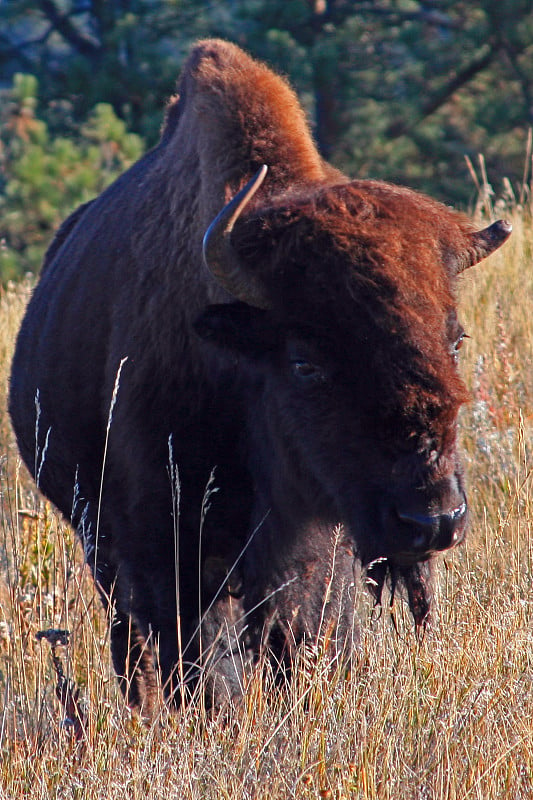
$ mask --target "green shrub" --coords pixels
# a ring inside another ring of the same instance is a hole
[[[98,103],[73,137],[52,137],[46,123],[37,117],[38,80],[32,75],[17,74],[10,89],[5,92],[0,118],[0,281],[5,281],[25,274],[38,272],[43,256],[56,228],[77,206],[97,195],[140,156],[144,148],[141,138],[127,131],[125,123],[118,118],[109,104]]]

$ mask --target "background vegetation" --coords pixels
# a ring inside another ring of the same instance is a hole
[[[418,800],[514,799],[533,796],[533,300],[530,127],[533,120],[533,13],[530,0],[378,0],[14,0],[0,4],[0,282],[0,498],[0,797],[11,800],[61,798],[187,798],[191,800],[307,798]],[[353,175],[383,177],[423,189],[448,202],[470,207],[483,224],[497,213],[512,216],[515,232],[503,249],[461,279],[461,315],[469,336],[462,351],[462,368],[473,395],[460,420],[471,501],[471,528],[466,545],[437,562],[435,622],[422,641],[417,641],[402,602],[394,602],[395,634],[387,608],[378,619],[362,587],[358,599],[362,643],[349,676],[312,654],[302,653],[301,668],[288,693],[274,689],[267,669],[250,679],[242,704],[227,710],[224,722],[206,717],[200,700],[171,717],[163,707],[153,724],[143,725],[125,710],[109,661],[108,627],[72,532],[34,488],[20,464],[5,409],[5,389],[14,339],[33,280],[7,281],[36,271],[53,231],[72,208],[96,194],[157,139],[165,100],[173,91],[180,66],[193,39],[208,34],[228,37],[288,73],[309,113],[322,153]],[[49,646],[35,638],[38,631],[52,627],[71,630],[70,646],[57,649],[63,668],[80,692],[78,704],[65,709],[55,694],[57,675]]]
[[[464,155],[474,162],[482,152],[496,192],[514,194],[527,184],[523,164],[528,132],[533,123],[533,8],[528,0],[299,0],[14,0],[0,4],[0,239],[3,244],[0,261],[0,279],[38,270],[43,250],[56,226],[74,206],[94,195],[145,148],[156,142],[166,100],[174,91],[181,64],[194,39],[215,34],[235,41],[289,75],[308,111],[322,154],[353,176],[380,177],[422,189],[444,201],[466,207],[476,199]]]

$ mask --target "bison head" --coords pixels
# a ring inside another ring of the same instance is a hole
[[[390,575],[393,590],[399,580],[405,585],[417,626],[427,618],[429,566],[431,555],[457,545],[465,536],[467,501],[457,445],[457,415],[468,394],[457,370],[458,353],[465,335],[456,314],[455,287],[457,275],[495,250],[508,236],[512,227],[503,220],[480,232],[473,231],[467,218],[417,193],[379,182],[361,181],[313,187],[276,197],[250,211],[244,210],[266,175],[265,167],[215,219],[204,239],[204,256],[210,271],[237,302],[208,307],[196,326],[201,335],[244,359],[254,392],[252,428],[254,470],[265,477],[278,504],[288,503],[296,524],[304,525],[304,518],[342,521],[352,537],[358,557],[368,569],[369,585],[379,601],[386,576]]]

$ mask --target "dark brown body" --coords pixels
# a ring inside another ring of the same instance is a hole
[[[454,361],[463,334],[455,313],[455,276],[499,245],[509,233],[503,222],[476,235],[465,217],[408,190],[370,181],[349,181],[319,158],[294,94],[281,79],[228,43],[207,40],[196,47],[183,71],[178,98],[170,104],[161,143],[95,200],[67,219],[52,244],[21,329],[11,377],[10,411],[23,458],[43,490],[77,528],[104,602],[113,606],[112,647],[115,666],[131,704],[152,704],[156,664],[172,693],[180,654],[185,681],[197,679],[200,661],[231,694],[239,691],[241,662],[257,653],[265,639],[278,656],[335,622],[334,644],[344,648],[353,628],[353,558],[369,569],[378,598],[386,576],[405,585],[417,625],[428,616],[429,557],[463,539],[467,504],[456,446],[456,414],[466,395]],[[263,184],[221,236],[222,250],[207,243],[206,252],[228,252],[209,270],[202,260],[202,237],[214,217],[263,164],[269,168]],[[214,470],[214,486],[205,515],[205,491]]]

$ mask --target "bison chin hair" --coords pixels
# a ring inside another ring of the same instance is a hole
[[[383,591],[386,583],[390,591],[390,606],[392,619],[395,626],[392,608],[396,592],[403,589],[407,594],[408,604],[414,620],[417,633],[423,634],[430,620],[430,612],[432,593],[432,563],[430,559],[406,566],[400,565],[387,558],[378,558],[366,566],[366,584],[375,602],[375,606],[381,608]]]

